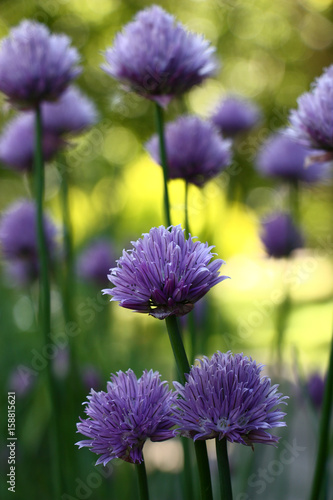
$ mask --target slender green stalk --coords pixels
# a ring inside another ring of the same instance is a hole
[[[62,211],[63,223],[64,250],[65,256],[65,267],[64,292],[64,305],[67,309],[66,314],[70,319],[72,316],[72,307],[73,288],[75,280],[74,271],[73,246],[72,243],[72,229],[69,206],[68,177],[66,170],[64,168],[62,173],[61,192]]]
[[[295,182],[290,182],[289,187],[289,198],[290,212],[296,224],[299,225],[300,223],[300,209],[299,188],[299,184],[297,180],[293,181]]]
[[[186,381],[185,374],[190,372],[190,367],[183,343],[179,326],[176,316],[172,315],[166,318],[166,324],[178,371],[180,380],[183,385]],[[194,443],[199,473],[201,496],[202,500],[212,500],[212,490],[210,472],[207,450],[205,441],[197,441]]]
[[[285,338],[285,333],[288,322],[291,309],[291,301],[290,296],[287,291],[284,299],[278,306],[276,320],[276,343],[277,363],[279,374],[282,368],[283,354],[283,346]]]
[[[192,447],[190,450],[190,441],[187,439],[183,439],[182,441],[184,456],[184,498],[187,500],[194,500],[195,496],[195,491],[193,483],[192,470],[192,456],[191,458]]]
[[[135,467],[137,472],[139,487],[140,500],[149,500],[148,482],[147,477],[145,465],[144,461],[140,462],[142,463],[136,464],[135,463]]]
[[[329,453],[330,421],[332,412],[333,400],[333,334],[332,336],[329,362],[326,382],[319,431],[319,439],[317,456],[310,500],[317,500],[320,498],[320,494],[323,489],[326,475],[327,473],[327,462]]]
[[[184,220],[185,226],[185,230],[188,235],[190,234],[189,218],[188,211],[188,199],[189,185],[188,181],[185,181],[185,222]]]
[[[216,437],[216,450],[218,467],[220,488],[221,500],[233,500],[230,474],[228,455],[227,448],[227,442],[226,437],[220,440]]]
[[[39,325],[46,346],[50,341],[49,335],[51,331],[51,309],[50,292],[49,273],[48,252],[45,235],[43,221],[44,181],[44,166],[42,144],[42,124],[41,111],[39,106],[36,107],[35,130],[35,150],[34,177],[36,194],[37,216],[36,226],[37,230],[38,252],[40,268],[39,312]],[[57,414],[57,390],[52,371],[51,363],[48,362],[46,368],[47,381],[51,403],[50,453],[51,461],[52,475],[53,497],[57,500],[60,498],[61,486],[61,479],[59,455],[58,443],[60,442],[58,435]]]
[[[170,206],[168,188],[168,167],[166,150],[164,130],[164,116],[163,109],[160,105],[156,104],[155,111],[156,109],[156,123],[159,140],[160,153],[160,157],[163,171],[164,187],[164,195],[165,217],[167,226],[168,228],[171,224]]]

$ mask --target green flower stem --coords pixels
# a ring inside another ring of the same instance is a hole
[[[194,500],[195,496],[195,492],[193,483],[192,470],[192,455],[191,457],[192,448],[190,448],[190,441],[187,439],[183,439],[182,441],[184,456],[184,496],[186,500]]]
[[[330,421],[332,412],[333,400],[333,335],[332,335],[330,355],[325,388],[319,432],[319,442],[314,475],[310,500],[317,500],[320,498],[320,494],[323,489],[326,475],[327,473],[327,461],[329,453],[329,449]]]
[[[137,473],[139,486],[139,490],[140,500],[149,500],[148,482],[147,477],[145,465],[144,461],[140,462],[142,463],[135,464],[135,466]]]
[[[189,219],[188,210],[188,199],[189,185],[188,181],[185,181],[185,222],[185,230],[188,236],[190,233]]]
[[[166,318],[166,324],[178,371],[180,380],[183,385],[186,381],[185,374],[190,372],[190,367],[181,336],[179,325],[176,316],[172,315]],[[196,441],[194,444],[198,467],[202,500],[212,500],[212,490],[207,449],[205,441]]]
[[[290,213],[294,220],[297,226],[298,225],[300,224],[300,208],[299,183],[296,179],[296,181],[290,182],[289,189],[290,211]]]
[[[230,474],[228,455],[227,448],[227,442],[226,437],[220,440],[216,437],[216,450],[218,467],[220,488],[221,500],[233,500]]]
[[[160,105],[156,104],[155,108],[156,112],[156,123],[159,140],[160,153],[160,157],[163,171],[164,187],[164,195],[165,217],[167,226],[168,228],[171,224],[170,206],[168,188],[168,168],[166,148],[165,144],[164,123],[164,116],[163,109]]]
[[[284,300],[278,305],[276,320],[276,346],[277,360],[278,370],[280,374],[282,368],[283,354],[283,346],[285,338],[285,333],[291,310],[291,299],[289,294],[287,290]]]
[[[51,321],[51,305],[50,294],[49,271],[48,252],[45,235],[43,221],[44,181],[44,166],[42,144],[42,122],[40,106],[37,106],[35,112],[35,150],[34,177],[36,194],[37,216],[36,224],[37,228],[38,251],[40,268],[39,312],[39,323],[45,344],[50,343]],[[51,403],[50,451],[52,474],[53,497],[57,500],[60,498],[61,486],[61,479],[58,442],[60,442],[58,430],[57,417],[57,387],[53,376],[51,363],[48,362],[46,368],[47,381]]]

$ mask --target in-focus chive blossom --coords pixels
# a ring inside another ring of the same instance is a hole
[[[203,120],[198,117],[189,115],[178,118],[175,122],[169,123],[166,127],[165,134],[166,148],[168,163],[168,176],[170,179],[181,178],[200,187],[204,185],[207,181],[216,176],[231,163],[231,141],[226,139],[221,138],[219,133],[212,124]],[[158,137],[155,135],[146,143],[146,148],[155,161],[161,165]]]
[[[107,278],[106,277],[109,270],[115,264],[115,260],[110,242],[109,240],[102,238],[91,243],[88,247],[83,250],[78,259],[77,268],[79,276],[81,280],[87,281],[99,286],[105,284]]]
[[[105,53],[106,64],[102,64],[102,69],[111,76],[119,81],[128,89],[156,102],[162,106],[166,106],[173,97],[180,95],[214,74],[218,68],[214,55],[215,49],[201,36],[190,32],[171,15],[158,6],[154,5],[139,12],[131,22],[116,36],[112,47],[108,48]]]
[[[46,102],[42,104],[42,112],[43,128],[48,131],[52,132],[59,135],[68,134],[78,134],[96,123],[98,116],[97,111],[92,101],[83,94],[79,89],[74,86],[69,86],[56,102]]]
[[[190,373],[186,377],[185,385],[174,382],[178,397],[175,410],[175,418],[181,435],[191,438],[195,441],[216,438],[251,446],[255,443],[275,445],[280,438],[267,432],[273,428],[287,425],[281,419],[286,415],[277,407],[288,398],[277,392],[279,386],[271,384],[270,378],[261,376],[262,366],[243,354],[233,354],[229,351],[225,353],[217,352],[211,358],[205,357],[201,360],[199,365],[192,366]]]
[[[71,40],[64,34],[51,34],[46,26],[32,20],[24,20],[10,31],[9,36],[2,40],[0,48],[0,89],[13,103],[26,107],[35,107],[43,101],[57,99],[72,80],[78,76],[81,70],[78,66],[79,58],[77,50],[70,46]]]
[[[324,152],[328,152],[328,155],[323,155],[324,160],[332,160],[333,144],[333,65],[326,69],[322,75],[313,82],[310,92],[301,95],[297,101],[298,105],[298,109],[292,110],[289,117],[290,125],[287,132],[289,136],[299,141],[306,147],[310,149],[316,149]]]
[[[5,128],[0,138],[0,161],[6,166],[18,171],[32,171],[34,162],[35,136],[35,117],[33,112],[26,112],[19,115],[6,124]],[[59,150],[64,147],[65,143],[58,134],[52,131],[44,129],[42,141],[44,162],[52,159]]]
[[[289,214],[280,212],[279,213],[275,213],[266,218],[262,222],[261,239],[269,256],[277,258],[282,258],[289,257],[293,251],[304,246],[304,240],[300,231],[293,221]]]
[[[315,183],[327,176],[327,170],[324,165],[316,163],[308,165],[306,161],[313,151],[309,150],[295,140],[289,137],[281,131],[280,133],[274,134],[265,141],[260,150],[256,160],[256,167],[259,173],[268,177],[277,177],[292,182],[300,181],[308,183]]]
[[[223,98],[217,106],[211,117],[211,120],[220,132],[227,137],[234,137],[243,132],[247,132],[257,125],[258,125],[262,118],[260,110],[256,104],[246,99],[230,95]]]
[[[120,306],[142,313],[147,313],[159,319],[163,319],[171,315],[180,316],[186,314],[192,310],[195,302],[202,298],[213,286],[227,278],[219,275],[219,269],[224,262],[220,259],[212,260],[214,255],[211,251],[213,247],[194,240],[190,235],[187,240],[181,225],[166,228],[162,226],[152,229],[135,242],[132,242],[133,248],[124,252],[117,262],[117,267],[111,269],[108,278],[115,287],[103,290],[104,294],[112,295],[112,301],[119,301]]]
[[[16,281],[26,283],[35,280],[39,274],[39,266],[36,225],[36,207],[33,202],[26,200],[19,200],[12,205],[3,214],[0,221],[0,246],[3,255],[10,265],[9,272],[13,274]],[[55,243],[56,229],[50,218],[44,215],[43,224],[48,252],[51,263],[55,253]]]
[[[143,447],[146,440],[157,441],[167,440],[175,436],[172,406],[175,400],[175,394],[169,390],[167,383],[160,381],[160,373],[146,370],[138,380],[133,371],[129,369],[126,373],[120,371],[115,375],[111,375],[111,380],[107,384],[107,392],[91,390],[85,411],[89,418],[77,424],[77,431],[90,439],[77,442],[78,448],[89,447],[93,453],[100,455],[96,463],[106,465],[110,460],[118,458],[127,462],[139,464],[143,461]]]

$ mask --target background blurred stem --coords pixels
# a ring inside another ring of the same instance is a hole
[[[221,500],[233,500],[232,492],[229,463],[227,448],[227,442],[226,437],[220,440],[216,437],[216,449],[219,478],[220,488]]]
[[[300,224],[300,200],[299,185],[299,181],[295,180],[289,183],[289,204],[290,214],[295,222],[296,226]]]
[[[142,463],[135,464],[135,467],[137,472],[139,487],[140,500],[149,500],[148,482],[147,477],[145,465],[144,461],[140,462]]]
[[[328,368],[321,417],[320,423],[318,448],[315,469],[310,500],[317,500],[320,498],[320,494],[324,486],[325,479],[327,472],[327,461],[329,453],[330,433],[330,423],[333,401],[333,335],[332,335]]]
[[[189,221],[188,208],[188,200],[189,184],[187,180],[185,182],[185,221],[185,231],[187,234],[188,236],[190,233]]]
[[[35,112],[35,153],[34,172],[36,196],[37,214],[37,232],[40,280],[39,301],[39,324],[45,345],[49,344],[50,340],[51,326],[51,307],[50,292],[49,273],[48,252],[43,221],[44,185],[44,167],[42,143],[43,134],[42,127],[42,120],[40,106],[37,106]],[[59,500],[62,488],[60,463],[58,426],[57,419],[57,390],[56,385],[52,371],[52,366],[49,359],[46,365],[46,373],[50,399],[51,401],[50,417],[51,421],[50,432],[50,458],[52,473],[52,486],[53,498]]]
[[[181,383],[184,385],[186,382],[185,374],[190,372],[190,367],[181,336],[179,325],[176,316],[172,315],[166,318],[166,324],[178,371]],[[201,495],[202,500],[212,500],[212,490],[210,473],[207,449],[205,441],[195,441],[194,444],[196,455],[199,472]]]
[[[164,125],[164,113],[162,108],[160,105],[156,104],[155,108],[156,112],[156,123],[159,140],[160,153],[160,157],[163,171],[164,187],[164,195],[165,217],[167,226],[168,228],[171,224],[170,206],[168,188],[168,168],[166,148],[165,144]]]

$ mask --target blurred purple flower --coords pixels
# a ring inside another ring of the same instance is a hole
[[[221,138],[218,132],[212,124],[194,116],[182,116],[174,122],[167,124],[165,135],[168,164],[169,179],[182,178],[189,182],[201,187],[210,179],[216,176],[231,163],[231,141]],[[156,134],[146,143],[146,148],[156,162],[161,164],[160,159],[159,141]]]
[[[153,441],[163,441],[174,437],[175,431],[170,429],[174,426],[171,407],[174,400],[174,394],[170,391],[166,382],[161,382],[159,372],[144,371],[142,377],[137,379],[133,371],[129,370],[125,373],[120,371],[115,375],[111,375],[111,382],[107,382],[107,392],[99,392],[91,391],[85,411],[89,418],[77,424],[77,431],[90,439],[77,442],[78,447],[89,447],[92,451],[100,456],[96,463],[105,465],[115,457],[131,463],[141,463],[143,459],[142,451],[145,441],[149,438]]]
[[[178,395],[175,419],[180,428],[180,433],[185,436],[197,440],[204,440],[213,438],[226,439],[231,442],[235,442],[250,446],[254,443],[273,444],[278,442],[279,438],[268,433],[268,429],[285,426],[281,420],[285,415],[277,406],[288,398],[277,392],[278,385],[271,386],[270,378],[259,376],[263,365],[257,365],[255,361],[242,354],[232,355],[230,351],[226,353],[216,352],[211,359],[204,357],[197,366],[192,366],[190,373],[186,375],[187,381],[184,386],[177,382],[173,382]]]
[[[42,111],[43,125],[45,129],[59,135],[70,133],[73,134],[78,133],[91,126],[97,121],[97,112],[93,102],[81,93],[80,90],[73,86],[71,86],[62,94],[58,101],[54,102],[45,102],[42,106]]]
[[[309,156],[312,153],[302,145],[289,137],[281,133],[277,133],[268,138],[262,146],[257,157],[257,169],[262,175],[270,177],[280,177],[290,181],[301,181],[309,183],[314,183],[322,179],[327,175],[327,171],[322,164],[316,164],[306,165],[306,160]]]
[[[322,151],[327,151],[329,154],[327,159],[332,160],[333,144],[333,65],[324,71],[322,75],[316,79],[312,86],[311,91],[301,95],[297,101],[299,109],[290,111],[290,125],[288,131],[289,136],[297,140],[309,149],[318,149]]]
[[[261,119],[261,113],[257,105],[245,99],[234,96],[228,96],[221,100],[211,118],[211,120],[218,129],[227,137],[233,137],[240,133],[248,131],[259,123]]]
[[[194,242],[191,236],[186,240],[183,229],[179,226],[172,226],[168,229],[162,226],[151,229],[149,233],[144,233],[143,237],[134,242],[132,250],[124,251],[117,263],[117,267],[113,268],[108,276],[115,288],[103,290],[104,294],[112,295],[112,301],[119,301],[121,306],[142,313],[147,313],[159,319],[163,319],[171,315],[181,316],[186,314],[192,310],[195,302],[202,298],[213,286],[227,278],[226,276],[219,276],[219,269],[224,262],[219,259],[211,260],[215,254],[211,253],[213,246],[209,246],[198,241]]]
[[[35,119],[33,113],[27,112],[28,113],[18,115],[7,124],[0,138],[0,160],[5,165],[19,171],[31,171],[33,167],[35,142]],[[64,141],[56,134],[51,131],[43,130],[43,149],[44,161],[48,161],[52,159],[59,149],[64,146]]]
[[[110,241],[106,239],[102,238],[91,243],[80,255],[78,261],[78,273],[81,279],[88,281],[98,286],[105,284],[108,271],[115,264],[115,260],[111,246]]]
[[[23,365],[19,365],[11,372],[9,377],[8,386],[9,391],[15,392],[16,396],[21,397],[25,397],[32,389],[36,381],[36,375],[32,370],[27,367]]]
[[[34,21],[24,20],[16,27],[12,29],[8,37],[2,40],[0,48],[0,89],[11,101],[20,105],[33,107],[42,101],[57,99],[66,88],[71,81],[79,75],[80,69],[77,65],[80,59],[77,50],[70,46],[71,40],[65,35],[51,34],[47,27]]]
[[[303,237],[298,228],[294,224],[288,213],[274,213],[262,221],[262,230],[261,239],[265,247],[267,254],[272,257],[279,258],[288,257],[295,249],[303,247],[304,243]]]
[[[320,409],[322,404],[325,388],[325,379],[318,373],[313,373],[308,379],[307,383],[307,387],[308,393],[312,402],[316,409]]]
[[[181,24],[176,22],[173,16],[164,11],[161,7],[154,5],[139,12],[135,17],[133,21],[126,25],[122,32],[117,35],[114,41],[113,47],[106,49],[105,56],[107,63],[102,65],[102,69],[107,73],[124,84],[126,88],[130,89],[147,98],[158,102],[161,106],[166,106],[174,96],[182,94],[216,72],[217,65],[213,54],[215,50],[202,36],[188,32]]]
[[[68,373],[69,373],[70,363],[70,353],[68,348],[66,347],[61,347],[63,348],[58,348],[52,360],[52,367],[54,375],[59,379],[65,379]]]
[[[102,384],[101,374],[100,373],[97,369],[97,368],[92,365],[87,365],[81,368],[81,376],[83,384],[84,387],[89,391],[92,389],[96,390],[100,388]]]
[[[36,207],[33,202],[26,200],[21,200],[11,205],[7,211],[2,216],[0,222],[0,243],[4,257],[9,263],[14,274],[14,278],[18,278],[18,272],[23,272],[22,281],[31,281],[37,277],[39,272],[36,226]],[[50,218],[44,215],[44,228],[48,252],[51,259],[54,255],[55,247],[55,239],[56,229]]]

